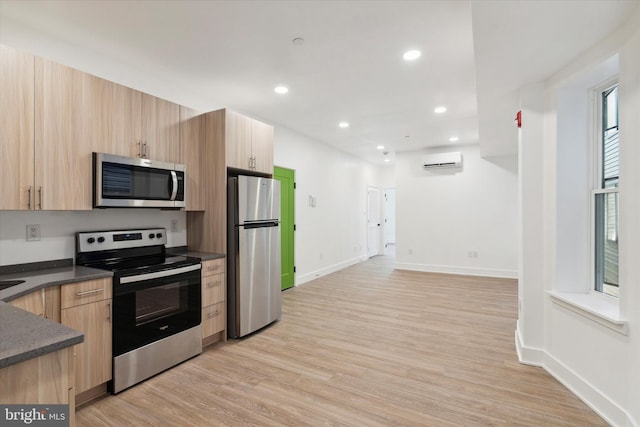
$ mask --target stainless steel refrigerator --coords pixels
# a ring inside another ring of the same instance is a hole
[[[228,178],[228,234],[227,271],[228,337],[233,338],[242,337],[258,330],[280,318],[281,314],[281,267],[280,244],[280,182],[272,179],[241,175]]]

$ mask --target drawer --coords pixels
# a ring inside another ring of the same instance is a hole
[[[63,309],[89,303],[112,298],[112,280],[108,278],[100,279],[76,283],[61,286],[61,308]]]
[[[224,302],[222,302],[202,309],[202,339],[224,330],[226,325],[226,317],[225,312],[226,308]]]
[[[205,307],[221,302],[225,300],[225,274],[223,273],[202,277],[202,306]]]
[[[202,277],[206,276],[225,272],[225,268],[226,258],[219,258],[212,260],[202,261]]]

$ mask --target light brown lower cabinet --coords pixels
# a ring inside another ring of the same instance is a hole
[[[112,304],[111,279],[100,279],[61,286],[61,306],[60,323],[84,333],[84,342],[75,346],[75,387],[76,403],[80,404],[106,391],[106,383],[112,378]]]
[[[0,403],[5,404],[69,404],[69,426],[75,426],[75,409],[73,387],[74,366],[73,353],[73,348],[69,347],[0,369]]]
[[[202,330],[203,346],[226,340],[226,306],[225,297],[226,293],[225,266],[225,258],[202,261],[201,279],[202,283],[202,321],[201,326]]]
[[[11,305],[17,307],[36,315],[44,318],[45,312],[45,299],[44,289],[39,289],[28,294],[17,298],[8,302]]]

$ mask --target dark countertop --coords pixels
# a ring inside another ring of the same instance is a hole
[[[25,280],[23,284],[16,285],[0,291],[0,301],[7,302],[19,297],[30,293],[36,290],[47,287],[91,280],[102,278],[108,278],[113,276],[112,272],[74,265],[31,271],[26,271],[17,273],[0,275],[0,281],[17,280]]]
[[[66,348],[84,341],[84,334],[63,325],[35,315],[0,301],[0,369],[11,365]]]
[[[215,259],[224,258],[226,255],[223,253],[216,253],[197,251],[190,250],[185,247],[176,247],[172,248],[167,248],[167,252],[172,254],[188,256],[201,259],[201,261],[205,261]]]
[[[0,368],[2,368],[74,345],[84,341],[84,334],[63,325],[35,315],[6,303],[19,297],[47,287],[103,278],[109,278],[113,276],[112,272],[94,269],[80,266],[65,265],[48,268],[33,270],[25,270],[15,269],[14,273],[0,275],[0,281],[21,280],[25,282],[0,291]]]

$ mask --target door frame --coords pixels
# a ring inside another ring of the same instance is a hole
[[[289,289],[295,286],[295,275],[296,271],[295,262],[295,232],[296,228],[295,219],[295,170],[274,165],[273,178],[281,182],[281,213],[280,217],[281,249],[281,267],[282,271],[281,282],[281,290]],[[283,184],[285,179],[291,181],[291,188],[285,188]],[[288,202],[289,207],[283,205]],[[288,230],[291,235],[286,235]],[[284,192],[290,192],[288,195]]]
[[[381,247],[381,220],[380,191],[379,187],[368,185],[366,195],[367,217],[366,225],[367,247],[366,253],[368,258],[382,254],[381,253],[380,249]],[[371,243],[370,228],[371,208],[369,199],[371,190],[377,192],[377,202],[375,205],[377,220],[373,222],[376,224],[375,229],[375,254],[370,252]]]

